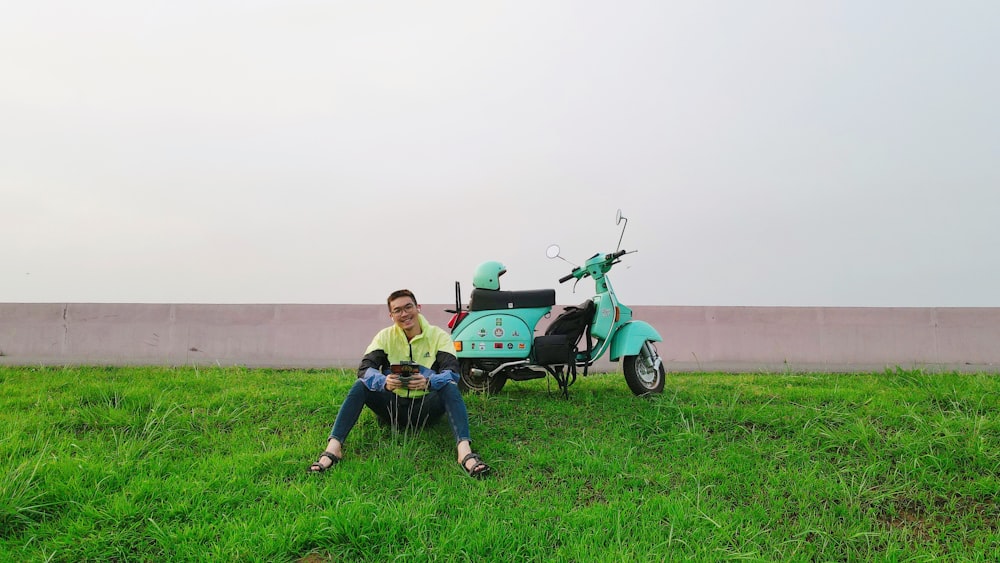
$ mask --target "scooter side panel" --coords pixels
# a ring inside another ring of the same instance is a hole
[[[614,335],[612,339],[610,351],[610,360],[616,361],[623,356],[630,356],[639,354],[644,342],[648,341],[659,342],[663,340],[660,334],[650,325],[643,321],[633,321],[621,326]]]
[[[462,350],[455,352],[459,358],[494,358],[517,359],[527,358],[530,353],[534,335],[534,326],[548,312],[548,308],[517,309],[517,316],[504,311],[479,311],[471,313],[462,323],[460,330],[452,335],[452,340],[457,344],[461,343]]]

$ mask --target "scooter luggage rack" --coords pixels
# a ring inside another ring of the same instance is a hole
[[[522,366],[537,372],[549,372],[545,367],[532,364],[527,360],[519,360],[517,361],[507,362],[500,365],[486,374],[487,376],[492,377],[508,367]],[[593,361],[588,360],[588,361],[581,363],[576,363],[577,367],[588,367],[593,365]],[[571,364],[565,363],[563,364],[553,364],[551,365],[561,367],[568,366]]]
[[[540,369],[536,366],[532,365],[528,360],[518,360],[501,364],[487,374],[490,378],[507,368],[518,366],[523,366],[534,371],[540,372],[545,370]]]
[[[556,364],[539,366],[532,364],[527,360],[518,360],[504,363],[487,373],[487,377],[493,377],[505,369],[513,367],[523,367],[536,372],[550,375],[556,380],[558,385],[564,396],[568,396],[568,389],[576,380],[575,372],[569,372],[564,376],[561,369],[557,371],[553,367],[566,368],[571,364]],[[572,380],[568,377],[572,374]],[[588,366],[592,363],[588,361]]]

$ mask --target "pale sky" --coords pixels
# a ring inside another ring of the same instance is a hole
[[[577,303],[592,295],[593,283],[556,284],[571,266],[544,256],[553,242],[577,265],[594,253],[616,250],[616,208],[630,219],[621,246],[633,251],[610,275],[621,302],[632,305],[832,306],[1000,306],[1000,1],[504,1],[103,1],[3,0],[0,51],[0,302],[379,303],[394,289],[409,286],[423,303],[451,303],[459,280],[466,300],[475,266],[490,259],[506,264],[503,289],[557,288],[559,304]]]

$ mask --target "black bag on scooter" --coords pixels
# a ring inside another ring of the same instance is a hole
[[[544,335],[535,338],[536,361],[544,365],[556,380],[564,395],[568,395],[568,388],[576,379],[577,356],[581,352],[579,345],[581,338],[585,337],[586,343],[583,365],[583,375],[587,376],[587,369],[591,362],[592,342],[589,332],[597,305],[589,299],[579,306],[566,306],[563,311],[547,328]],[[563,371],[562,365],[566,365],[567,371]],[[537,361],[544,356],[545,361]]]
[[[587,300],[579,306],[566,306],[563,311],[546,329],[545,335],[565,335],[567,345],[574,354],[579,352],[579,343],[582,337],[586,334],[586,350],[588,354],[587,361],[591,350],[591,338],[589,332],[593,319],[596,307],[593,301]]]

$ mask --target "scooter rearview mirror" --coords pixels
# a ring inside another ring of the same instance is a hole
[[[616,215],[616,225],[621,224],[624,220],[625,224],[622,228],[616,252],[621,249],[621,243],[624,233],[624,231],[627,225],[627,218],[623,216],[621,209],[619,208]]]
[[[546,250],[546,256],[550,259],[558,258],[560,254],[560,247],[556,244],[551,244]]]

